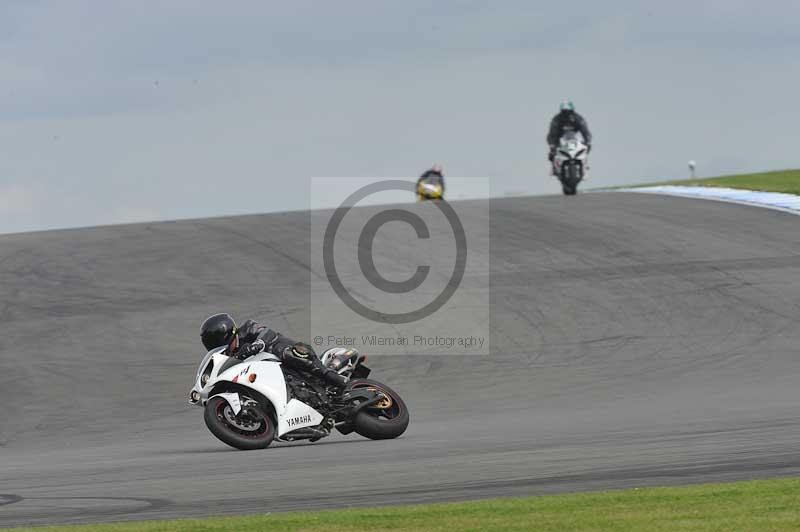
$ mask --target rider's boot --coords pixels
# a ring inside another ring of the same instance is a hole
[[[347,378],[328,368],[324,368],[322,371],[322,377],[325,382],[337,388],[340,393],[343,390],[347,384],[348,380]]]

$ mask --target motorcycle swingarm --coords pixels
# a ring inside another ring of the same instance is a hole
[[[349,410],[346,417],[352,418],[364,408],[371,406],[383,399],[383,395],[367,389],[356,389],[349,392],[341,397],[349,403],[331,412],[332,414],[341,413]],[[362,399],[362,402],[356,405],[348,404],[355,399]]]

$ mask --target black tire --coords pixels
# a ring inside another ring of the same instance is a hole
[[[563,193],[566,195],[576,195],[578,183],[582,180],[582,172],[581,167],[577,164],[570,164],[562,167],[562,173],[561,180]]]
[[[568,178],[569,182],[576,186],[581,179],[581,167],[577,164],[571,164],[568,169]]]
[[[228,417],[233,417],[230,407],[226,400],[220,397],[213,397],[205,404],[204,419],[207,427],[218,439],[230,446],[242,450],[254,450],[269,447],[275,436],[275,425],[272,419],[259,407],[247,405],[234,419],[242,418],[244,422],[254,425],[254,430],[245,430],[232,424]]]
[[[354,431],[360,435],[373,440],[390,439],[396,438],[403,434],[407,428],[410,420],[409,411],[401,397],[393,390],[380,382],[368,379],[353,379],[348,385],[348,389],[361,388],[376,388],[385,393],[391,399],[391,404],[387,408],[368,407],[359,412],[353,421]]]

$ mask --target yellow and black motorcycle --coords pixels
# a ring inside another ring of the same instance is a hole
[[[417,187],[416,191],[417,195],[417,201],[436,200],[443,200],[444,188],[441,179],[434,177],[429,177],[427,178],[421,178],[417,183]]]

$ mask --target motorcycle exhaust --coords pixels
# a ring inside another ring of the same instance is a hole
[[[311,427],[306,427],[295,430],[283,435],[280,440],[291,441],[307,439],[320,439],[330,435],[329,431],[324,430]]]

